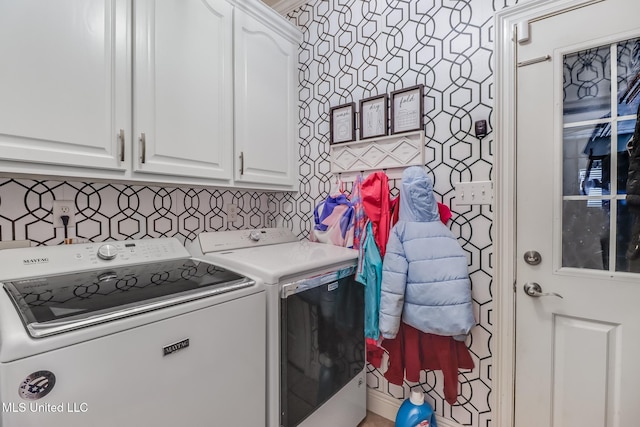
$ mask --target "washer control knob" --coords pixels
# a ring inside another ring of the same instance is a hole
[[[105,245],[100,246],[97,253],[98,257],[103,260],[112,260],[116,257],[118,252],[117,248],[113,245],[109,244],[105,244]]]
[[[255,230],[250,232],[249,237],[252,241],[259,241],[261,238],[261,232],[259,231],[255,231]]]

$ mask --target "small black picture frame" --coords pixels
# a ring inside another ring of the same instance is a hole
[[[398,90],[391,93],[391,134],[401,133],[423,129],[424,97],[423,99],[424,85],[420,84],[418,85]]]
[[[360,140],[388,135],[387,134],[388,112],[388,94],[383,94],[363,99],[359,101],[359,136]]]
[[[335,106],[330,108],[330,145],[354,141],[356,139],[355,122],[355,103],[353,102]]]

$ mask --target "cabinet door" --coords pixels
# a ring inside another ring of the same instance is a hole
[[[126,164],[120,159],[125,150],[119,129],[127,130],[130,125],[130,72],[128,31],[129,7],[127,0],[19,0],[21,1],[0,1],[0,160],[28,162],[41,164],[78,166],[103,169],[124,170]],[[24,172],[32,172],[26,162]],[[43,171],[48,167],[40,165]]]
[[[235,153],[238,163],[235,172],[236,181],[245,183],[273,184],[295,189],[297,178],[296,162],[297,102],[297,44],[290,41],[243,11],[236,9],[234,18],[235,54]]]
[[[233,134],[232,63],[232,7],[223,0],[143,0],[135,2],[134,103],[134,171],[202,178],[231,179],[231,170]]]

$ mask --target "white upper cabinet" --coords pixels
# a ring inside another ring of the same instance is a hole
[[[189,1],[181,0],[139,0],[135,2],[134,98],[134,171],[228,180],[232,178],[233,96],[232,6],[224,0]]]
[[[49,1],[35,0],[1,1],[0,9],[0,160],[33,162],[42,165],[79,165],[89,168],[124,170],[128,166],[121,159],[127,149],[119,138],[119,128],[127,129],[130,125],[130,73],[127,66],[128,26],[127,1],[81,0]]]
[[[260,21],[249,12],[236,8],[235,13],[234,29],[235,45],[235,146],[237,159],[239,163],[235,171],[235,178],[237,182],[273,184],[293,189],[297,184],[297,121],[298,117],[297,92],[297,55],[298,43],[295,38],[269,25],[268,21]]]
[[[180,185],[204,185],[275,190],[295,190],[297,186],[297,50],[301,37],[299,30],[258,0],[38,0],[0,1],[0,174],[8,177],[18,174]]]

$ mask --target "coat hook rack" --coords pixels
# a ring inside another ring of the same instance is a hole
[[[330,148],[331,170],[333,175],[341,174],[343,181],[348,182],[354,181],[358,175],[365,176],[366,173],[374,171],[384,171],[391,179],[400,178],[403,170],[407,167],[416,165],[425,166],[425,139],[424,130],[376,138],[333,145]]]

